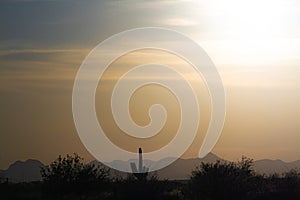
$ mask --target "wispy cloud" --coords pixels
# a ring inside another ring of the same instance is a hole
[[[9,70],[3,66],[8,65],[14,65],[15,63],[22,62],[26,65],[26,62],[31,62],[48,63],[52,63],[56,62],[56,64],[73,64],[78,62],[83,59],[86,54],[91,50],[87,49],[27,49],[15,50],[11,49],[13,50],[0,50],[0,61],[2,64],[0,68],[0,70]]]
[[[71,91],[73,81],[75,77],[77,69],[78,69],[82,61],[88,52],[86,49],[25,49],[21,50],[0,50],[0,90],[14,92],[33,91],[36,89],[43,89],[47,90],[51,88],[54,91],[68,90]]]
[[[173,26],[195,26],[199,24],[197,21],[191,19],[179,18],[171,18],[163,20],[160,21],[162,25]]]

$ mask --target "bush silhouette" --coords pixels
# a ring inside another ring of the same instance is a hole
[[[259,192],[259,188],[256,188],[256,186],[259,181],[260,177],[256,176],[252,168],[253,160],[243,157],[242,160],[236,163],[232,162],[224,162],[218,161],[215,163],[203,163],[192,172],[192,175],[188,185],[188,192],[191,199],[212,199],[216,200],[225,199],[253,199],[255,194]]]
[[[93,200],[104,199],[109,200],[146,199],[153,200],[157,199],[164,200],[191,200],[195,199],[206,200],[236,199],[249,200],[279,200],[283,199],[296,200],[300,200],[300,170],[294,169],[282,175],[274,174],[269,176],[256,174],[252,168],[253,160],[244,157],[238,162],[232,162],[218,161],[214,163],[203,163],[194,170],[189,180],[160,180],[155,174],[149,173],[147,177],[142,179],[130,174],[125,179],[125,175],[118,178],[112,178],[108,170],[104,166],[96,167],[91,164],[85,164],[80,156],[75,154],[64,157],[60,156],[50,164],[41,169],[43,182],[19,183],[0,183],[0,191],[2,199],[52,199]]]
[[[41,169],[41,173],[44,185],[47,190],[66,193],[67,192],[85,192],[86,190],[90,190],[95,187],[104,186],[108,182],[109,172],[108,168],[102,167],[97,167],[92,164],[85,164],[80,156],[76,154],[68,155],[65,157],[60,156],[54,161],[50,164],[46,166]]]
[[[273,199],[271,200],[287,199],[291,200],[293,199],[297,200],[300,199],[300,170],[298,169],[293,169],[288,172],[282,175],[281,176],[277,174],[269,176],[270,177],[265,178],[265,182],[267,186],[265,189],[264,198],[260,198],[263,199]]]
[[[158,199],[162,200],[167,199],[167,195],[165,194],[168,188],[169,182],[167,181],[158,180],[156,176],[154,175],[144,176],[146,177],[140,178],[133,174],[128,174],[127,178],[125,179],[121,179],[115,182],[114,187],[115,185],[113,192],[113,199],[118,200],[127,200],[125,199],[137,200],[141,199],[146,200],[154,200]],[[173,199],[175,200],[176,199],[173,195]]]

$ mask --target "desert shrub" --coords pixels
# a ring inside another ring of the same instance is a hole
[[[45,190],[59,194],[64,193],[72,193],[70,192],[83,193],[96,189],[100,191],[108,184],[109,176],[109,170],[103,166],[96,166],[92,164],[85,164],[80,156],[76,154],[68,155],[65,157],[60,156],[54,161],[41,169],[42,180],[43,180]]]
[[[192,172],[192,175],[188,184],[188,191],[190,199],[205,199],[209,200],[211,199],[215,200],[226,199],[251,199],[255,198],[255,195],[260,193],[259,188],[257,188],[259,182],[261,181],[262,177],[256,176],[252,168],[253,160],[243,157],[241,161],[237,162],[224,162],[218,161],[215,163],[203,163]]]

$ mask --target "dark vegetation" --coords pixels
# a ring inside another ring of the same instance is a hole
[[[125,178],[111,178],[110,172],[107,168],[100,166],[97,167],[92,164],[85,164],[80,156],[75,155],[63,157],[60,156],[49,165],[41,169],[41,174],[43,178],[42,182],[21,183],[15,184],[7,182],[4,178],[0,178],[0,187],[1,199],[41,199],[50,200],[54,199],[91,200],[104,200],[139,199],[179,200],[183,199],[192,200],[219,200],[224,199],[255,200],[300,199],[300,170],[294,170],[282,175],[265,176],[256,174],[252,168],[253,160],[243,157],[241,161],[237,162],[229,162],[203,163],[192,172],[189,180],[181,181],[159,180],[156,176],[149,174],[146,178],[140,179],[136,176],[130,174]]]

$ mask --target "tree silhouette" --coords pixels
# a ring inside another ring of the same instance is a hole
[[[285,174],[261,175],[256,174],[252,168],[253,160],[244,157],[238,162],[231,162],[219,161],[215,163],[203,163],[194,170],[189,180],[160,180],[155,174],[149,173],[146,179],[138,179],[133,174],[129,174],[127,178],[117,178],[109,179],[109,171],[104,166],[96,167],[91,164],[85,164],[82,158],[75,154],[64,157],[60,156],[50,164],[41,169],[43,182],[19,183],[4,183],[0,184],[0,189],[1,199],[46,199],[50,200],[54,199],[91,200],[101,199],[106,200],[140,199],[151,200],[157,199],[164,200],[191,200],[195,199],[212,200],[228,199],[259,200],[279,200],[283,199],[296,200],[300,200],[300,169],[295,169],[291,170]]]
[[[87,190],[93,189],[93,187],[103,185],[108,181],[109,174],[109,170],[104,167],[97,167],[92,164],[85,164],[80,156],[76,154],[68,155],[65,157],[60,156],[54,161],[50,164],[42,168],[41,169],[41,173],[43,181],[47,189],[65,192],[77,191],[84,192]]]
[[[253,195],[256,193],[259,193],[259,188],[255,187],[257,182],[258,176],[255,176],[254,172],[252,168],[253,160],[243,157],[242,160],[236,163],[232,162],[224,162],[218,161],[215,163],[203,163],[192,172],[191,178],[189,182],[188,189],[190,196],[193,199],[246,199],[253,199]]]
[[[265,190],[265,197],[268,199],[276,200],[283,199],[293,199],[297,200],[300,199],[300,170],[298,169],[293,169],[288,172],[280,176],[281,175],[273,175],[266,178],[266,182],[269,187]]]

